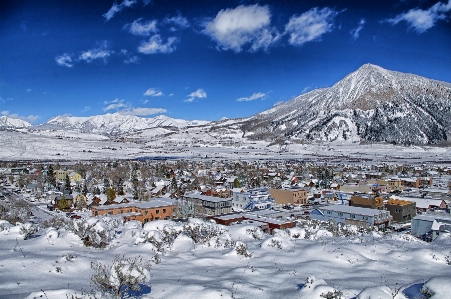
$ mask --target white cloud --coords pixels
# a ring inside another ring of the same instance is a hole
[[[90,110],[92,108],[90,106],[86,106],[82,111],[82,112],[86,112]]]
[[[350,33],[354,39],[357,39],[359,36],[360,31],[362,30],[365,23],[366,22],[364,18],[360,20],[359,23],[358,27],[350,31]]]
[[[137,56],[129,56],[125,61],[124,59],[124,63],[127,64],[138,64],[139,62],[139,57]]]
[[[242,101],[251,101],[263,98],[267,95],[265,93],[257,92],[259,93],[254,93],[249,97],[242,97],[237,99],[237,101],[241,102]]]
[[[74,62],[71,55],[67,53],[65,53],[61,55],[56,57],[55,60],[56,61],[58,65],[63,66],[69,67],[73,67],[74,63]]]
[[[147,41],[143,41],[138,48],[138,52],[145,54],[165,53],[169,53],[173,52],[176,48],[175,45],[178,40],[176,37],[170,37],[168,38],[166,43],[164,43],[159,34],[157,34],[153,36]]]
[[[149,88],[144,94],[144,96],[150,96],[154,97],[163,96],[164,94],[160,91],[154,88]]]
[[[157,23],[156,19],[151,21],[141,23],[142,18],[139,19],[135,20],[133,23],[125,25],[124,28],[128,28],[130,33],[134,34],[132,35],[148,36],[152,33],[154,33],[158,32]]]
[[[242,5],[232,9],[226,9],[219,11],[215,18],[205,23],[203,33],[209,36],[218,43],[218,48],[225,50],[232,50],[239,53],[247,43],[251,45],[250,51],[254,52],[260,49],[266,50],[278,40],[281,36],[276,29],[270,27],[271,14],[268,7],[256,5],[246,6]]]
[[[124,100],[116,99],[110,102],[106,101],[103,103],[108,106],[103,108],[104,111],[117,110],[121,108],[129,108],[130,105],[125,103],[124,104]]]
[[[192,102],[197,98],[207,98],[207,96],[206,92],[202,89],[197,89],[197,90],[193,92],[188,95],[188,99],[187,99],[183,102]]]
[[[118,113],[126,115],[146,116],[149,115],[164,113],[168,112],[167,111],[166,109],[162,108],[143,108],[139,107],[137,108],[131,108],[118,111]]]
[[[1,115],[6,116],[10,118],[16,119],[20,119],[26,121],[30,123],[34,123],[36,121],[41,117],[37,115],[21,116],[17,114],[11,114],[9,113],[11,112],[6,110],[1,112]]]
[[[423,33],[429,29],[433,27],[438,20],[448,20],[450,17],[445,14],[451,11],[451,0],[448,0],[448,4],[445,4],[438,2],[428,9],[426,10],[420,9],[418,8],[412,9],[405,13],[400,14],[392,19],[384,20],[394,25],[395,25],[402,21],[405,21],[411,25],[409,26],[419,33]]]
[[[129,7],[135,4],[136,2],[136,0],[125,0],[120,4],[114,3],[112,7],[108,10],[109,11],[102,16],[105,17],[107,21],[114,17],[115,14],[121,11],[126,7]]]
[[[276,102],[273,104],[273,107],[275,107],[284,103],[284,101],[282,100],[280,100]]]
[[[323,34],[331,31],[333,26],[333,21],[338,12],[335,11],[327,7],[320,9],[316,7],[298,16],[295,15],[291,17],[285,28],[285,33],[289,35],[289,43],[294,46],[302,46],[304,43],[315,40],[319,40]]]
[[[79,60],[83,60],[87,62],[91,62],[94,60],[99,59],[103,59],[105,63],[107,58],[114,52],[110,50],[109,51],[109,46],[107,41],[103,41],[98,48],[82,52],[79,56]]]
[[[28,89],[25,91],[30,92],[32,91],[32,89]]]
[[[181,28],[188,28],[190,25],[188,20],[184,17],[180,15],[173,17],[170,18],[166,17],[163,22],[167,24],[172,24],[170,23],[177,25]]]

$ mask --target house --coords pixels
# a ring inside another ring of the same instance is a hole
[[[92,216],[109,215],[114,215],[123,217],[125,221],[135,220],[144,223],[155,220],[167,220],[175,218],[177,207],[176,200],[168,198],[160,198],[156,199],[151,199],[150,201],[142,202],[132,202],[121,204],[114,204],[102,206],[91,206]]]
[[[268,209],[272,207],[275,201],[274,200],[269,192],[268,188],[258,188],[250,189],[246,191],[237,188],[238,190],[232,193],[232,206],[234,210],[253,210],[254,208],[261,209]]]
[[[72,171],[70,172],[68,172],[69,180],[70,178],[71,183],[80,183],[82,182],[82,178],[81,175],[76,172]]]
[[[416,212],[419,213],[423,213],[427,211],[428,210],[435,209],[439,209],[443,210],[448,208],[448,205],[445,200],[439,199],[426,198],[408,197],[391,196],[391,199],[402,199],[414,202],[416,203]]]
[[[366,208],[376,209],[380,209],[380,210],[384,208],[383,201],[382,197],[376,197],[371,195],[363,194],[358,194],[356,195],[352,195],[349,201],[349,206],[361,207]]]
[[[411,234],[415,236],[425,238],[430,233],[433,241],[439,233],[445,231],[451,232],[451,217],[447,215],[441,215],[425,214],[423,215],[419,215],[413,218],[411,222]]]
[[[403,187],[407,188],[419,188],[420,184],[420,178],[415,178],[411,177],[413,178],[401,178],[401,183]]]
[[[67,203],[67,207],[72,207],[74,203],[74,199],[72,195],[60,195],[56,196],[53,203],[54,203],[54,208],[58,208],[59,210],[60,206],[61,200],[65,199]]]
[[[393,218],[393,221],[401,223],[410,222],[412,218],[416,217],[416,203],[412,201],[401,200],[397,199],[389,199],[384,205],[386,210],[388,210]]]
[[[281,204],[285,205],[288,204],[300,204],[304,205],[308,203],[307,201],[308,193],[306,189],[297,187],[287,187],[289,188],[284,188],[278,189],[270,188],[269,191],[270,195],[271,193],[271,197],[275,199],[276,204]]]
[[[232,212],[232,198],[223,198],[204,195],[198,194],[186,194],[181,197],[185,201],[189,204],[192,204],[194,209],[193,216],[201,215],[202,216],[211,216],[215,215],[226,214]]]
[[[390,225],[392,218],[388,211],[373,209],[342,205],[332,205],[314,209],[310,214],[310,219],[324,221],[332,220],[338,223],[349,224],[364,227],[371,227],[375,226],[379,228],[386,228]]]

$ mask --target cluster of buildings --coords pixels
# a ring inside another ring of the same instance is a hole
[[[100,195],[75,193],[68,194],[56,193],[47,196],[52,202],[54,208],[58,208],[63,197],[70,207],[88,207],[94,215],[119,215],[128,220],[137,220],[143,223],[160,219],[176,219],[192,217],[207,217],[224,224],[246,220],[258,223],[269,230],[293,226],[297,218],[307,218],[368,227],[386,228],[395,224],[411,224],[413,234],[420,236],[429,233],[432,227],[445,230],[451,201],[451,168],[443,168],[420,166],[372,165],[338,165],[328,166],[288,161],[224,161],[196,162],[192,161],[180,164],[176,161],[168,161],[154,168],[160,170],[163,177],[147,177],[139,169],[136,173],[144,188],[148,198],[141,198],[137,201],[132,199],[131,178],[124,181],[125,195],[109,200],[105,194]],[[72,184],[79,186],[86,183],[86,179],[73,170],[56,169],[54,173],[57,180],[63,182],[68,176]],[[106,177],[88,180],[91,185],[95,182],[96,189],[106,190],[102,183]],[[18,168],[10,170],[10,175],[24,174],[27,170]],[[432,212],[442,218],[431,222]],[[147,180],[152,180],[152,184],[147,184]],[[427,227],[431,228],[424,233]]]

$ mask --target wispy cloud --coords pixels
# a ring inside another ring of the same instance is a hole
[[[88,106],[84,107],[85,108],[81,111],[83,112],[86,112],[90,110],[92,108],[89,106]]]
[[[188,95],[188,99],[184,100],[184,102],[192,102],[196,99],[207,98],[207,96],[206,92],[202,89],[197,89],[197,90],[193,92]]]
[[[32,91],[32,89],[28,89],[25,91],[30,92]]]
[[[129,103],[125,103],[124,99],[119,99],[117,98],[111,101],[105,101],[103,104],[108,105],[102,109],[106,112],[113,110],[119,114],[128,115],[144,116],[162,113],[166,113],[167,111],[166,109],[162,108],[154,108],[138,107],[134,107]]]
[[[148,22],[142,22],[142,18],[139,18],[132,23],[130,24],[126,24],[123,28],[130,30],[128,31],[134,35],[145,36],[149,36],[150,34],[158,32],[157,24],[157,20],[146,21]]]
[[[265,93],[259,92],[258,93],[254,93],[249,97],[242,97],[237,99],[237,101],[241,102],[244,101],[253,101],[255,100],[264,98],[266,95]]]
[[[308,41],[320,40],[322,35],[331,31],[333,27],[333,21],[338,12],[332,9],[327,7],[320,9],[316,7],[304,13],[299,16],[295,15],[291,17],[288,23],[285,27],[285,34],[289,34],[289,43],[294,46],[301,46]]]
[[[170,17],[166,17],[163,21],[163,23],[168,24],[174,24],[180,27],[181,28],[188,28],[190,25],[189,21],[184,17],[180,15],[177,15],[177,16],[169,18]]]
[[[109,45],[107,41],[103,41],[98,48],[93,49],[82,52],[79,56],[79,60],[82,60],[88,62],[88,63],[94,61],[92,60],[101,59],[105,62],[108,57],[114,52],[109,49]]]
[[[153,36],[147,41],[143,41],[138,48],[138,52],[145,54],[168,53],[169,53],[173,52],[176,48],[176,44],[178,40],[176,37],[170,37],[168,38],[166,43],[164,43],[160,35],[158,34],[157,34]]]
[[[56,57],[55,60],[58,65],[63,66],[69,67],[73,67],[74,63],[73,59],[71,54],[65,53],[61,55]]]
[[[137,56],[130,56],[124,60],[124,63],[127,64],[139,64],[139,57]]]
[[[387,22],[395,25],[403,21],[407,22],[411,28],[419,33],[423,33],[429,29],[433,27],[438,20],[444,20],[446,21],[450,19],[450,16],[446,14],[451,11],[451,0],[448,0],[448,3],[444,4],[445,3],[438,2],[426,10],[415,8],[408,11],[408,12],[397,15],[395,18],[384,20],[381,22]]]
[[[228,50],[232,50],[237,53],[242,51],[244,46],[249,44],[251,53],[261,49],[266,50],[278,40],[281,36],[275,28],[270,27],[271,15],[269,7],[256,4],[247,6],[243,5],[237,7],[233,9],[226,9],[219,11],[215,18],[204,23],[204,29],[202,32],[212,38],[218,45],[218,49]]]
[[[112,18],[113,18],[115,14],[121,11],[125,8],[127,7],[131,7],[133,5],[138,1],[134,0],[124,0],[123,2],[119,4],[115,3],[112,6],[108,11],[108,12],[103,15],[106,19],[108,21]]]
[[[167,111],[166,109],[162,108],[146,108],[138,107],[136,108],[130,108],[119,111],[117,112],[124,115],[126,115],[145,116],[157,114],[166,113]]]
[[[11,101],[14,99],[12,98],[5,98],[7,99],[0,97],[0,102],[5,103],[7,101]]]
[[[354,29],[351,30],[350,33],[354,40],[356,40],[359,36],[360,31],[362,30],[365,23],[366,22],[364,18],[362,18],[359,22],[358,27]]]
[[[163,96],[164,94],[160,91],[154,88],[149,88],[149,90],[148,88],[144,94],[144,96],[149,96],[154,97]]]
[[[16,119],[20,119],[26,121],[30,123],[34,123],[36,121],[41,117],[37,115],[21,116],[17,114],[11,114],[10,111],[8,111],[6,110],[1,112],[1,115],[6,116],[10,118]]]

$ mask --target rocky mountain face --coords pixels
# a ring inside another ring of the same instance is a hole
[[[251,139],[281,141],[290,140],[307,141],[338,141],[342,140],[357,141],[386,142],[397,144],[434,144],[446,141],[451,137],[451,84],[429,79],[415,75],[386,70],[378,66],[366,64],[331,87],[315,90],[297,97],[290,101],[258,114],[248,119],[241,124],[244,135]]]
[[[33,126],[29,123],[25,121],[20,119],[12,118],[5,116],[0,116],[0,128],[9,128],[13,129],[18,128],[25,128]]]
[[[125,115],[117,113],[109,114],[87,117],[58,116],[41,125],[33,127],[34,130],[71,130],[83,133],[117,134],[120,133],[133,132],[146,129],[158,127],[168,127],[183,128],[192,126],[201,125],[208,123],[207,121],[190,121],[175,119],[162,115],[152,118],[144,118],[131,115]]]

